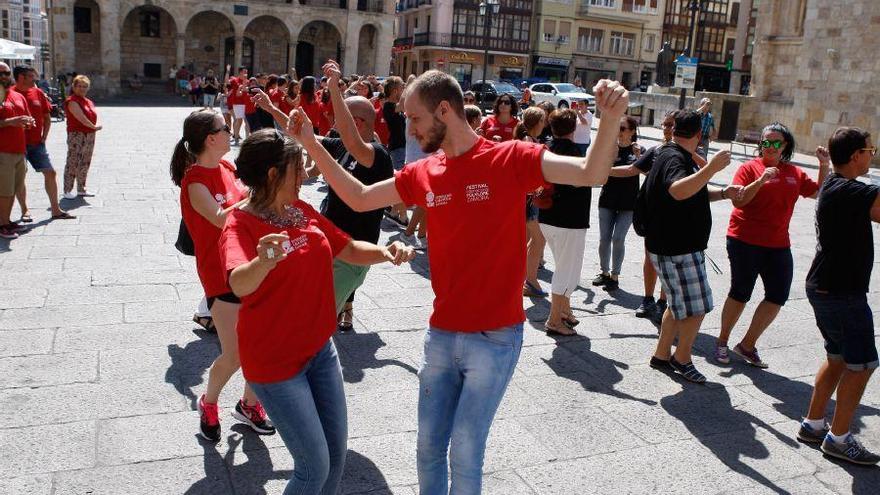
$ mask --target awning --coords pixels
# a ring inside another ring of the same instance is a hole
[[[36,47],[0,38],[0,59],[15,60],[34,60],[37,48]]]

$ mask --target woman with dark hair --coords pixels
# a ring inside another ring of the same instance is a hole
[[[538,222],[538,208],[532,204],[533,194],[527,195],[526,208],[527,247],[526,268],[526,278],[523,288],[523,297],[547,297],[548,293],[542,289],[537,277],[540,263],[543,255],[546,242]],[[537,143],[540,135],[546,126],[547,119],[544,111],[537,107],[529,107],[522,112],[522,121],[518,123],[515,131],[516,139],[531,142]]]
[[[201,110],[191,113],[184,122],[183,135],[175,148],[170,167],[172,182],[181,188],[180,203],[183,220],[193,240],[198,274],[207,298],[207,304],[221,344],[221,353],[211,365],[205,394],[198,401],[200,416],[200,435],[210,441],[219,441],[221,437],[218,402],[221,391],[231,377],[240,367],[236,329],[240,302],[227,285],[217,245],[227,215],[232,208],[245,197],[245,191],[236,180],[234,166],[222,158],[229,150],[230,129],[221,115],[211,110]],[[267,420],[265,412],[250,387],[246,384],[242,397],[236,406],[233,416],[261,434],[273,434],[275,429]]]
[[[321,123],[323,118],[322,113],[322,105],[318,98],[317,91],[317,82],[315,78],[311,76],[307,76],[301,79],[299,87],[299,105],[308,116],[314,126],[314,130],[317,135],[324,135],[321,131]]]
[[[763,280],[765,296],[755,311],[747,333],[732,351],[754,366],[766,368],[767,364],[759,357],[756,346],[757,340],[773,321],[788,298],[793,275],[793,260],[790,246],[789,227],[795,204],[799,197],[817,198],[818,188],[830,171],[830,158],[826,149],[822,147],[817,148],[816,154],[819,159],[818,180],[813,180],[800,168],[790,162],[795,146],[795,140],[789,129],[777,121],[763,128],[758,157],[741,165],[734,176],[732,184],[745,186],[742,198],[734,201],[727,236],[727,246],[731,272],[731,287],[722,311],[720,332],[714,354],[715,362],[729,364],[728,338],[750,298],[758,277]]]
[[[299,107],[299,82],[295,80],[291,80],[287,86],[284,94],[279,103],[278,108],[287,115],[295,108]]]
[[[481,134],[487,139],[502,142],[514,139],[514,131],[518,123],[517,117],[518,111],[518,106],[513,97],[509,93],[505,93],[498,96],[495,101],[493,108],[493,114],[485,119],[480,126]]]
[[[639,187],[639,178],[637,174],[629,177],[618,177],[610,176],[601,190],[599,201],[600,236],[599,253],[601,272],[591,283],[595,286],[604,286],[606,290],[615,290],[619,287],[618,277],[621,270],[625,253],[625,240],[632,223],[634,209]],[[623,166],[632,164],[644,153],[644,148],[637,144],[638,136],[638,122],[634,117],[624,116],[620,121],[618,140],[618,154],[613,166]]]
[[[266,408],[294,460],[294,470],[285,492],[303,494],[337,493],[342,475],[347,447],[347,415],[341,368],[331,337],[337,327],[332,265],[334,257],[351,264],[368,265],[388,261],[398,264],[411,260],[414,252],[399,242],[384,246],[353,240],[298,197],[304,176],[302,148],[292,139],[275,130],[266,129],[250,135],[242,144],[236,163],[238,176],[249,189],[249,201],[230,212],[219,242],[222,273],[229,273],[229,285],[242,302],[237,328],[243,373]]]

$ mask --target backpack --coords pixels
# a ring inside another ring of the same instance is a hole
[[[647,232],[650,218],[648,213],[647,194],[647,186],[648,180],[646,179],[641,186],[637,194],[633,212],[633,217],[632,226],[638,236],[645,237]]]

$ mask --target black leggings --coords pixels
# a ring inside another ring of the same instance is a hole
[[[759,275],[764,283],[765,295],[764,300],[781,306],[785,304],[789,296],[793,275],[793,260],[790,248],[767,248],[750,244],[728,237],[727,242],[727,247],[731,271],[731,285],[729,293],[730,298],[742,303],[749,302]]]
[[[241,300],[233,293],[229,292],[217,296],[207,297],[207,306],[210,311],[215,301],[218,300],[233,304],[241,304]]]

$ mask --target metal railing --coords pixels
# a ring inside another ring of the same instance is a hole
[[[427,46],[452,47],[452,33],[422,32],[424,33],[415,33],[413,37],[413,46]]]
[[[379,13],[383,13],[385,8],[384,1],[382,0],[357,0],[357,10],[359,11]]]

